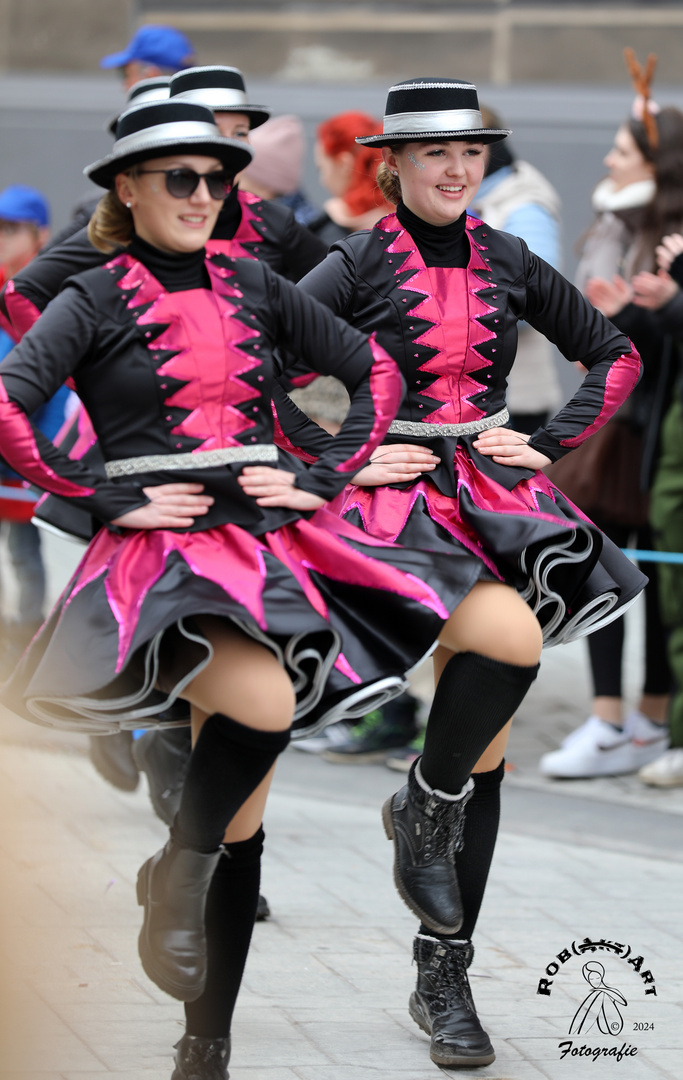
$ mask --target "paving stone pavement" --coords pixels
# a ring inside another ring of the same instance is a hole
[[[391,850],[379,823],[378,806],[402,779],[381,766],[337,767],[291,749],[282,757],[267,814],[263,889],[273,909],[273,919],[257,927],[233,1030],[232,1080],[426,1080],[443,1072],[469,1080],[562,1080],[589,1076],[679,1080],[683,1072],[683,932],[680,917],[683,865],[680,835],[681,793],[641,791],[635,778],[553,785],[534,773],[538,754],[585,716],[586,696],[582,644],[548,651],[539,680],[521,712],[507,759],[515,766],[504,786],[502,830],[477,931],[471,981],[479,1011],[496,1048],[496,1063],[480,1070],[439,1070],[429,1059],[428,1040],[414,1025],[405,1007],[416,976],[410,960],[415,921],[396,896],[391,879]],[[57,734],[0,713],[0,1077],[8,1080],[170,1080],[173,1044],[182,1034],[182,1007],[158,991],[141,971],[135,946],[140,919],[133,889],[138,866],[165,841],[165,828],[151,813],[143,784],[134,794],[120,793],[99,779],[88,759],[85,737]],[[581,970],[588,959],[604,964],[606,985],[622,995],[623,1029],[616,1034],[568,1034],[574,1015],[593,990]],[[597,1061],[575,1054],[582,1046],[615,1051]],[[629,682],[637,688],[637,662],[629,664]],[[605,945],[580,955],[585,939]],[[549,979],[550,994],[537,994],[540,979]],[[618,1061],[615,1053],[622,1047],[638,1051]],[[428,678],[423,673],[415,687],[427,694]]]

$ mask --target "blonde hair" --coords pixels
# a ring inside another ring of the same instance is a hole
[[[390,170],[387,164],[383,161],[378,168],[376,176],[378,187],[385,201],[397,205],[401,202],[402,196],[401,186],[399,177]]]
[[[127,245],[131,242],[134,231],[134,224],[131,211],[120,200],[115,187],[112,187],[100,200],[90,220],[88,227],[88,237],[93,246],[107,255],[118,247]],[[138,166],[133,166],[126,171],[126,175],[135,178],[138,174]]]

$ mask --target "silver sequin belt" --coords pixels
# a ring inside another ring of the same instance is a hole
[[[208,468],[232,463],[271,462],[278,460],[278,448],[271,444],[258,444],[251,446],[237,446],[213,450],[162,455],[150,455],[113,460],[104,464],[108,479],[142,473]]]
[[[509,410],[505,408],[497,413],[471,422],[458,424],[445,424],[431,423],[424,421],[415,422],[398,420],[393,421],[389,428],[389,434],[422,437],[455,437],[473,434],[496,427],[504,425],[509,421]]]

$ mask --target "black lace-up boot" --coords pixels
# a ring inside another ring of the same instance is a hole
[[[171,1080],[229,1080],[228,1066],[230,1055],[230,1038],[210,1038],[186,1035],[176,1044],[175,1067]]]
[[[431,1036],[430,1056],[435,1063],[446,1066],[483,1066],[491,1064],[496,1058],[489,1037],[482,1026],[476,1012],[467,973],[474,954],[473,944],[467,940],[441,940],[419,935],[414,940],[414,958],[418,967],[417,986],[410,998],[409,1007],[410,1015],[422,1030]]]
[[[411,768],[407,784],[385,802],[382,812],[384,827],[388,838],[394,841],[394,880],[399,893],[406,904],[428,928],[438,933],[456,934],[462,924],[463,912],[454,860],[455,854],[461,847],[465,807],[474,787],[471,778],[458,795],[449,795],[429,788],[422,777],[419,758]]]

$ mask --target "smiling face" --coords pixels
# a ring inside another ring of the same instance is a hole
[[[604,163],[607,167],[615,190],[619,190],[631,184],[654,178],[654,166],[644,158],[632,135],[626,126],[621,126],[616,133],[613,146],[604,159]]]
[[[384,160],[390,170],[398,172],[404,204],[415,214],[428,223],[438,226],[448,225],[460,217],[475,196],[483,178],[485,163],[485,143],[462,140],[444,140],[431,142],[408,142],[395,151],[384,147],[382,151]]]
[[[200,179],[197,189],[188,197],[179,199],[169,194],[163,173],[154,170],[189,169],[201,174],[224,171],[219,159],[196,155],[176,155],[145,161],[139,168],[139,172],[121,173],[116,178],[116,187],[119,198],[125,204],[129,203],[137,235],[157,248],[168,253],[187,253],[201,249],[211,236],[223,199],[214,199],[210,196],[205,179]]]

